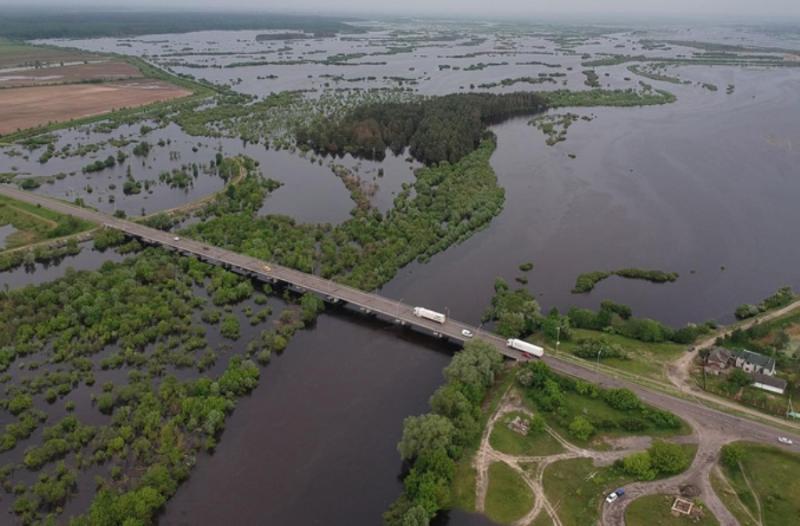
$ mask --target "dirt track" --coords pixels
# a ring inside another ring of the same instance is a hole
[[[543,477],[546,468],[557,461],[579,458],[590,458],[596,466],[606,466],[632,453],[646,449],[651,441],[649,437],[630,437],[614,441],[618,448],[608,451],[598,451],[579,448],[567,441],[550,428],[545,430],[565,448],[562,453],[544,456],[519,456],[502,453],[491,446],[489,438],[494,427],[503,415],[515,411],[531,415],[530,411],[519,403],[509,390],[504,396],[498,409],[491,417],[484,431],[479,448],[473,460],[476,471],[476,511],[484,512],[489,480],[489,466],[495,462],[503,462],[513,469],[529,487],[534,496],[534,505],[525,516],[515,522],[513,526],[529,526],[540,513],[547,513],[554,526],[562,526],[557,510],[559,503],[551,503],[544,492]],[[608,526],[624,524],[624,511],[628,504],[636,497],[654,493],[677,493],[678,485],[689,482],[699,487],[708,507],[720,521],[721,526],[735,526],[737,521],[729,522],[728,517],[733,518],[711,489],[708,474],[716,463],[716,455],[725,439],[720,435],[711,436],[701,431],[688,437],[678,437],[675,442],[700,442],[694,462],[687,471],[673,478],[647,483],[636,483],[626,486],[626,498],[613,505],[604,505],[601,522]],[[527,471],[524,466],[531,463],[537,464],[534,473]]]
[[[7,134],[18,130],[61,121],[103,114],[124,107],[134,107],[189,95],[189,91],[159,80],[135,80],[131,81],[96,84],[80,84],[17,88],[0,90],[0,134]]]

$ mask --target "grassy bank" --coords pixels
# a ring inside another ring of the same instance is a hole
[[[610,334],[606,332],[584,329],[572,329],[572,339],[560,342],[560,351],[572,353],[581,341],[599,339],[616,348],[625,355],[625,358],[607,358],[600,356],[603,365],[619,370],[660,381],[666,380],[666,367],[684,352],[686,347],[683,345],[670,342],[645,342],[626,337],[618,334]],[[545,338],[540,335],[539,340],[545,342]]]
[[[0,248],[18,248],[45,240],[67,236],[87,230],[93,227],[91,223],[68,216],[60,214],[44,208],[19,201],[0,195],[0,226],[11,225],[16,230],[6,238],[5,246]]]

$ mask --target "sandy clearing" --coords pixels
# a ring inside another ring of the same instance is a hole
[[[6,89],[0,90],[0,135],[49,123],[103,114],[119,108],[139,106],[189,95],[190,91],[159,80],[138,80],[98,84],[77,84]]]

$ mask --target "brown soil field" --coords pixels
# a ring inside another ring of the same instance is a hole
[[[18,130],[72,119],[104,114],[125,107],[134,107],[189,95],[190,91],[159,80],[139,80],[98,84],[78,84],[17,88],[0,90],[0,134],[7,134]]]
[[[136,78],[141,78],[142,74],[136,67],[128,63],[120,61],[104,61],[94,63],[47,67],[26,70],[6,71],[0,70],[0,88],[73,83],[91,81],[118,80]]]

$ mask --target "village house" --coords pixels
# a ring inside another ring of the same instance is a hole
[[[735,361],[734,365],[739,368],[748,373],[756,373],[774,377],[776,371],[775,360],[764,355],[745,350],[734,352]]]
[[[730,350],[720,347],[712,347],[706,360],[705,369],[706,374],[719,375],[723,373],[733,362],[733,354]]]
[[[776,394],[783,395],[787,387],[787,380],[775,377],[776,369],[775,359],[760,354],[745,350],[739,351],[734,351],[721,347],[713,347],[705,361],[705,373],[717,376],[726,372],[731,366],[736,367],[751,375],[753,380],[752,386]]]
[[[753,387],[777,394],[782,395],[784,394],[787,386],[787,381],[783,379],[758,373],[753,373]]]

